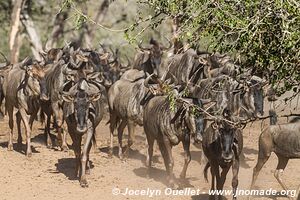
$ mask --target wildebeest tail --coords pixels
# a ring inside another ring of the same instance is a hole
[[[91,141],[93,146],[94,146],[95,150],[97,147],[97,146],[95,134],[93,134],[92,139]]]
[[[115,133],[114,132],[117,128],[121,120],[119,117],[111,112],[109,121],[105,124],[111,124],[109,125],[111,133]]]
[[[270,120],[270,125],[276,125],[277,123],[277,115],[275,111],[276,110],[271,109],[269,110]]]
[[[203,172],[204,170],[204,177],[207,182],[208,182],[208,173],[207,175],[208,171],[209,167],[210,167],[210,163],[208,161],[205,166]]]

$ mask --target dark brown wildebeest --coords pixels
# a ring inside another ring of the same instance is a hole
[[[274,152],[278,159],[278,163],[274,175],[277,180],[284,190],[288,191],[287,185],[283,182],[282,177],[283,172],[290,158],[291,159],[300,159],[300,118],[296,118],[285,124],[280,124],[276,125],[276,118],[275,120],[276,113],[271,111],[270,114],[271,118],[270,119],[270,126],[263,130],[259,138],[259,145],[258,160],[256,165],[253,170],[253,176],[251,186],[253,188],[260,171],[269,158],[272,152]],[[294,195],[295,199],[296,199],[296,193]],[[289,197],[290,199],[294,199],[290,196]]]
[[[16,118],[18,127],[18,144],[22,143],[20,124],[21,120],[23,121],[25,128],[27,148],[26,154],[29,158],[32,154],[30,140],[31,142],[31,131],[33,122],[40,107],[40,100],[49,100],[46,87],[45,74],[43,68],[39,64],[39,63],[30,59],[25,59],[23,62],[15,65],[13,67],[4,78],[3,89],[4,94],[5,98],[5,104],[6,112],[8,113],[10,130],[8,146],[8,150],[13,150],[13,145],[12,141],[13,135],[13,128],[14,124],[13,120],[14,108],[18,109],[17,110]]]
[[[83,187],[87,187],[88,185],[86,174],[88,174],[90,169],[89,164],[89,154],[92,144],[92,140],[95,136],[95,129],[102,119],[104,113],[103,100],[101,97],[105,89],[103,85],[100,89],[99,85],[95,85],[94,83],[89,83],[86,79],[81,79],[66,92],[62,90],[62,97],[64,101],[64,114],[65,118],[68,128],[68,130],[73,142],[73,148],[75,153],[76,159],[76,163],[75,174],[80,177],[80,185]],[[86,134],[86,138],[82,154],[81,153],[81,144],[82,138],[84,134]]]
[[[203,103],[200,99],[178,98],[176,101],[176,110],[172,111],[171,105],[169,101],[168,96],[164,95],[165,96],[156,96],[149,100],[145,105],[143,118],[144,124],[144,131],[146,135],[148,144],[148,152],[146,164],[148,165],[149,173],[151,168],[154,141],[156,140],[160,149],[164,162],[166,168],[169,186],[175,188],[177,187],[174,178],[173,170],[174,162],[172,155],[172,146],[176,145],[180,142],[182,142],[184,150],[184,164],[183,169],[180,175],[181,178],[185,178],[188,165],[191,160],[190,147],[190,139],[192,135],[195,139],[195,142],[200,142],[202,133],[204,129],[203,118],[202,113],[198,112],[197,107],[203,108]]]
[[[207,181],[207,172],[209,167],[211,167],[212,182],[211,183],[211,190],[215,190],[222,191],[224,185],[228,171],[232,167],[233,176],[232,181],[233,195],[233,199],[236,199],[236,193],[238,185],[239,159],[243,146],[242,130],[232,123],[234,120],[231,115],[229,111],[225,109],[223,115],[225,119],[217,120],[211,124],[205,131],[203,136],[202,147],[204,153],[208,160],[208,162],[204,169],[204,176]],[[215,199],[215,196],[210,195],[210,199]],[[218,199],[222,199],[222,195],[218,195]],[[219,167],[223,168],[220,175]]]

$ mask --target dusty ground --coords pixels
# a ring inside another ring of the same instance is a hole
[[[125,196],[121,195],[117,196],[112,195],[112,189],[116,187],[124,191],[127,186],[130,189],[155,189],[162,190],[162,195],[154,197],[157,199],[183,199],[204,200],[208,199],[207,194],[201,193],[209,190],[209,183],[206,183],[203,177],[202,168],[200,164],[201,154],[201,149],[193,145],[191,146],[192,160],[187,171],[187,180],[181,183],[189,188],[201,190],[200,195],[172,196],[167,196],[163,194],[166,187],[166,172],[158,148],[155,152],[155,166],[151,179],[146,178],[146,169],[145,165],[146,153],[146,141],[140,127],[137,131],[135,145],[130,153],[130,157],[126,162],[122,162],[117,156],[117,146],[114,150],[115,155],[111,160],[107,156],[107,150],[109,135],[108,126],[105,125],[106,119],[97,127],[97,135],[98,149],[92,153],[91,157],[93,168],[88,178],[90,185],[88,188],[81,188],[77,179],[73,176],[74,168],[74,157],[72,151],[66,152],[62,152],[57,149],[47,149],[43,142],[43,131],[41,124],[37,122],[35,123],[32,137],[33,145],[33,155],[30,159],[24,156],[24,149],[20,151],[7,151],[8,126],[6,118],[0,124],[0,167],[1,171],[0,176],[0,199],[65,199],[63,200],[73,199],[148,199],[148,197],[138,196]],[[239,175],[239,189],[245,189],[249,188],[253,167],[256,163],[257,155],[257,142],[260,131],[260,124],[256,123],[244,131],[244,138],[245,144],[244,151],[246,158],[242,163]],[[259,189],[271,189],[281,190],[280,185],[276,181],[272,173],[277,163],[276,155],[272,156],[264,167],[256,184]],[[290,189],[296,189],[300,183],[300,160],[291,160],[288,165],[283,177]],[[182,147],[179,145],[173,149],[173,153],[175,161],[175,176],[179,176],[183,163]],[[252,198],[261,200],[266,199],[274,199],[281,200],[288,199],[285,197],[269,197],[265,196]],[[227,189],[231,189],[231,171],[225,185]],[[67,143],[71,144],[70,137]],[[238,199],[246,199],[244,196]],[[117,145],[116,138],[115,145]]]

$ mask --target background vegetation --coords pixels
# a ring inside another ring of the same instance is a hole
[[[277,92],[281,94],[287,90],[293,89],[297,93],[300,79],[300,63],[299,59],[300,33],[300,3],[295,0],[165,0],[65,0],[56,1],[35,0],[23,0],[22,12],[26,11],[31,17],[40,36],[43,47],[53,36],[54,28],[57,23],[57,17],[59,13],[65,13],[65,19],[63,25],[63,29],[54,45],[59,47],[70,41],[78,41],[81,46],[98,49],[100,43],[120,49],[122,54],[126,54],[132,59],[135,53],[135,43],[141,40],[147,42],[152,36],[166,44],[166,38],[172,39],[175,45],[175,53],[189,47],[198,48],[199,50],[216,51],[229,54],[243,67],[252,68],[253,73],[266,77],[277,88]],[[14,2],[19,0],[0,1],[0,22],[2,26],[0,33],[3,37],[0,41],[0,51],[6,55],[10,53],[8,46],[11,18]],[[21,26],[20,33],[21,42],[20,53],[20,59],[30,54],[32,43],[28,39],[25,28]]]

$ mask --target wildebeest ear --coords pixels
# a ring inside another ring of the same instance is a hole
[[[74,101],[74,99],[73,95],[70,95],[70,94],[66,92],[62,92],[61,96],[62,96],[63,101],[68,102],[70,103]]]
[[[218,128],[218,124],[215,122],[214,121],[211,125],[211,127],[215,130],[219,129]]]
[[[98,101],[100,99],[101,95],[101,93],[95,93],[90,95],[89,96],[89,101]]]
[[[143,53],[143,63],[145,63],[149,60],[150,56],[150,52],[146,51]]]

